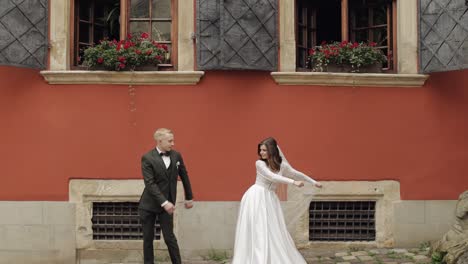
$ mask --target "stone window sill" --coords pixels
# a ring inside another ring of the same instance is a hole
[[[49,84],[110,84],[133,85],[196,85],[204,74],[204,71],[142,71],[124,72],[102,71],[41,71],[40,73]]]
[[[352,86],[357,87],[361,86],[382,87],[422,87],[429,76],[430,75],[416,74],[397,74],[363,73],[341,73],[319,72],[272,72],[271,74],[277,84],[282,85],[305,85],[328,86]]]

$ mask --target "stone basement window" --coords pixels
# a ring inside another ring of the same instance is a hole
[[[138,212],[138,202],[94,202],[93,205],[92,226],[93,234],[93,240],[143,240],[142,229]],[[159,220],[158,218],[154,228],[155,233],[154,240],[161,240],[161,230]]]
[[[309,241],[375,241],[376,237],[375,212],[376,201],[311,201],[309,209]]]

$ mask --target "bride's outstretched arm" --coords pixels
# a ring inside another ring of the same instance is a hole
[[[287,176],[300,180],[308,182],[312,184],[317,184],[318,182],[301,172],[296,170],[287,162],[285,162],[284,166],[284,170],[285,176]]]
[[[276,182],[289,184],[293,184],[294,182],[294,180],[280,175],[272,172],[267,166],[265,162],[260,160],[257,160],[256,163],[256,168],[259,174],[271,181]]]

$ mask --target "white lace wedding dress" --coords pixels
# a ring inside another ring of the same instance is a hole
[[[232,264],[306,264],[305,260],[296,248],[294,243],[287,229],[281,206],[278,198],[275,192],[277,183],[293,184],[293,178],[316,184],[316,181],[302,173],[293,169],[284,157],[278,173],[274,173],[269,169],[264,161],[256,160],[256,168],[257,172],[255,184],[250,187],[245,193],[241,201],[237,223],[233,260]]]

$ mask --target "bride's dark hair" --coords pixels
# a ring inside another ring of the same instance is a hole
[[[279,151],[277,145],[277,143],[275,139],[271,137],[270,137],[263,140],[258,144],[258,148],[257,152],[261,160],[263,160],[267,165],[269,167],[274,171],[279,171],[282,160],[281,156],[279,155]],[[266,148],[268,153],[268,157],[266,160],[261,158],[260,152],[260,148],[263,144]]]

